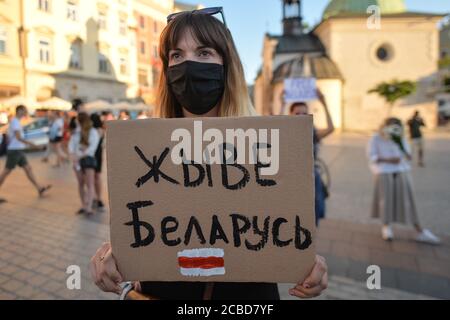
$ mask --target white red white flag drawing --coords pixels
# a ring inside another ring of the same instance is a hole
[[[224,257],[224,250],[217,248],[202,248],[198,249],[187,249],[177,253],[178,258],[178,262],[180,269],[181,274],[185,276],[204,276],[223,275],[225,274]]]

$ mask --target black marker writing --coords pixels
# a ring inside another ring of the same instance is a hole
[[[231,214],[233,229],[233,233],[234,243],[235,247],[240,247],[241,243],[241,240],[240,235],[243,234],[249,230],[251,226],[251,224],[248,218],[242,215],[238,214]],[[239,225],[239,221],[237,220],[243,221],[245,225],[241,226]]]
[[[226,243],[230,243],[218,219],[217,215],[213,215],[212,219],[212,223],[210,237],[210,245],[214,245],[218,239],[222,240]]]
[[[276,185],[276,181],[272,179],[261,179],[259,169],[262,168],[266,168],[271,166],[271,164],[269,163],[264,164],[259,161],[258,150],[263,147],[267,148],[267,149],[271,148],[271,144],[265,143],[267,144],[257,143],[256,146],[256,150],[255,152],[257,156],[257,160],[255,165],[254,168],[256,177],[256,181],[260,186],[264,186],[264,187]]]
[[[150,224],[144,221],[140,221],[139,218],[138,209],[146,207],[153,205],[153,201],[136,201],[138,202],[128,203],[127,208],[132,211],[132,221],[126,222],[125,225],[129,226],[133,226],[135,242],[131,244],[131,247],[136,248],[142,246],[146,246],[152,243],[155,237],[154,229]],[[141,226],[147,229],[148,233],[147,237],[142,240],[141,238],[141,234],[140,230]]]
[[[185,235],[185,239],[184,241],[185,245],[188,245],[190,241],[191,236],[193,229],[194,228],[195,228],[198,238],[199,239],[201,244],[205,244],[206,242],[206,240],[204,236],[200,225],[198,221],[195,217],[192,216],[190,219]]]
[[[160,170],[161,165],[170,150],[169,148],[165,148],[165,149],[161,154],[159,158],[153,155],[153,161],[149,161],[142,152],[139,147],[135,146],[135,151],[143,161],[150,169],[148,173],[141,177],[137,180],[136,185],[138,188],[140,187],[153,177],[156,184],[159,182],[159,176],[171,183],[176,184],[180,184],[176,180],[168,176]]]
[[[290,239],[286,241],[283,241],[279,239],[280,229],[281,224],[283,223],[287,223],[287,220],[284,218],[278,218],[274,221],[272,230],[273,240],[274,245],[281,247],[288,246],[293,240],[294,239]]]
[[[175,246],[181,243],[181,239],[179,237],[174,240],[170,240],[167,238],[167,234],[175,232],[178,228],[179,223],[177,219],[174,217],[168,216],[170,217],[165,217],[161,222],[161,238],[164,244],[165,244],[169,246]],[[170,223],[174,223],[174,226],[170,227],[166,226]]]
[[[253,226],[254,234],[256,235],[260,235],[261,237],[261,241],[255,245],[251,244],[248,240],[245,241],[246,247],[250,250],[258,251],[262,249],[264,247],[268,240],[269,233],[269,229],[270,217],[266,217],[264,221],[263,228],[263,230],[260,230],[258,226],[258,217],[254,215],[253,220]]]
[[[231,190],[235,190],[239,189],[244,188],[249,181],[250,179],[250,175],[247,169],[243,166],[236,163],[237,155],[237,151],[235,147],[233,146],[234,163],[228,164],[225,158],[225,152],[227,145],[228,144],[224,143],[223,146],[224,147],[222,153],[222,165],[221,163],[222,171],[222,183],[225,188]],[[242,172],[242,177],[237,183],[229,185],[228,174],[228,166],[237,168],[238,169]]]
[[[312,242],[311,233],[310,231],[302,227],[301,228],[300,219],[297,215],[296,217],[295,238],[295,247],[300,250],[304,250],[310,246]],[[303,233],[305,237],[304,241],[302,243],[301,240],[301,233]]]

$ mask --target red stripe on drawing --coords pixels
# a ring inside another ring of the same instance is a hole
[[[178,257],[178,262],[180,267],[185,268],[193,268],[210,269],[215,268],[224,267],[224,259],[221,257],[191,257],[193,258],[187,257]]]

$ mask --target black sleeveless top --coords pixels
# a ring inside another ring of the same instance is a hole
[[[280,298],[277,284],[267,283],[223,283],[215,282],[212,291],[212,300],[279,300]],[[202,300],[205,293],[206,283],[198,282],[141,282],[142,293],[156,297],[163,300]]]

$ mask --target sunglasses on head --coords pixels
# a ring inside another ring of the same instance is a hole
[[[223,23],[227,28],[223,7],[209,7],[211,8],[197,9],[199,10],[187,11],[179,12],[171,14],[167,17],[167,23],[168,23],[180,15],[187,12],[191,12],[193,14],[201,14],[208,15],[212,16],[217,14],[220,13],[223,21]]]

